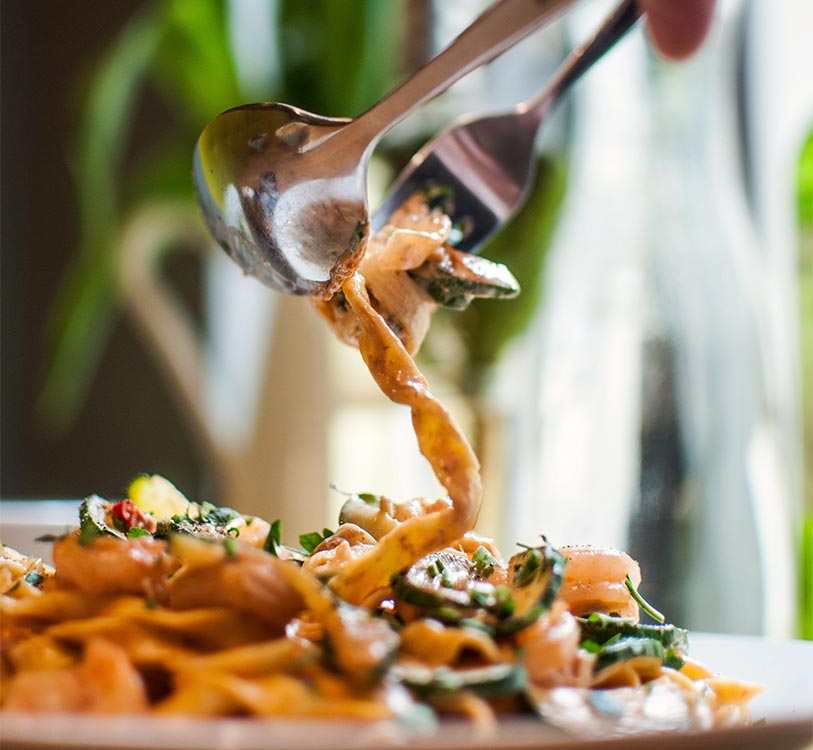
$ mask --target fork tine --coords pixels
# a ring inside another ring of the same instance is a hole
[[[592,38],[571,52],[547,84],[535,97],[506,113],[480,117],[468,116],[437,135],[417,152],[396,180],[371,219],[372,231],[378,231],[397,208],[415,192],[436,187],[448,190],[452,197],[444,208],[456,224],[464,223],[460,239],[455,244],[457,249],[474,253],[522,206],[535,170],[534,143],[537,130],[547,114],[569,87],[621,38],[635,23],[642,13],[636,0],[622,0]]]

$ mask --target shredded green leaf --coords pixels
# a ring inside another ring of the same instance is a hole
[[[310,532],[299,536],[299,542],[301,547],[309,554],[325,539],[333,535],[333,531],[327,528],[323,528],[322,532]]]
[[[189,520],[206,523],[209,523],[220,526],[227,526],[233,521],[242,517],[238,512],[230,508],[217,506],[209,502],[203,502],[198,508],[197,518],[190,518]]]
[[[493,572],[495,567],[499,562],[484,546],[479,545],[472,556],[472,560],[477,576],[481,578],[488,578]]]
[[[30,585],[36,587],[44,581],[44,577],[36,570],[30,570],[24,577],[25,581]]]
[[[666,619],[662,613],[647,602],[639,593],[628,574],[625,579],[625,584],[633,598],[643,611],[658,623],[663,624]]]
[[[278,549],[281,545],[281,519],[277,519],[271,523],[270,529],[264,544],[263,549],[274,556],[278,558]]]
[[[89,518],[81,519],[79,530],[78,541],[81,546],[86,546],[97,536],[103,535],[103,531]]]
[[[600,644],[595,641],[590,639],[587,639],[581,642],[580,647],[586,651],[592,654],[596,654],[600,652],[602,647]]]
[[[534,576],[541,566],[543,558],[540,552],[535,548],[531,548],[525,557],[521,566],[516,573],[515,582],[518,587],[522,587],[526,586],[533,580]]]
[[[128,538],[133,538],[146,536],[150,536],[150,533],[145,529],[137,527],[131,527],[127,532]]]
[[[226,537],[223,541],[223,545],[227,555],[231,557],[236,555],[238,550],[237,545],[235,538],[231,537]]]
[[[338,487],[335,483],[331,483],[330,488],[342,495],[348,498],[357,498],[368,504],[375,505],[380,502],[380,496],[373,493],[365,492],[357,493],[359,492],[349,492]]]

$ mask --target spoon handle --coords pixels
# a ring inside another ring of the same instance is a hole
[[[481,15],[442,51],[348,126],[346,134],[360,141],[369,141],[368,149],[372,149],[385,133],[409,114],[440,93],[471,71],[495,58],[571,4],[575,0],[499,0]]]

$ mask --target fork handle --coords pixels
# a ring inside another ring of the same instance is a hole
[[[642,11],[637,0],[622,0],[592,37],[573,50],[543,89],[518,108],[533,114],[537,120],[541,120],[549,109],[572,84],[623,37],[641,16]]]
[[[570,5],[575,0],[499,0],[481,15],[442,51],[348,126],[346,134],[358,142],[369,141],[368,151],[372,150],[379,139],[391,128],[422,105],[444,91],[471,71],[495,58]]]

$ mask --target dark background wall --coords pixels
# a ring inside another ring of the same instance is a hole
[[[76,206],[70,172],[69,149],[77,121],[79,95],[89,67],[140,3],[136,0],[62,2],[58,0],[0,0],[0,172],[1,176],[0,257],[0,497],[78,497],[94,492],[111,495],[119,494],[130,477],[141,472],[163,472],[192,492],[205,470],[162,381],[125,318],[119,318],[91,387],[90,397],[75,426],[65,433],[54,432],[35,412],[45,368],[45,333],[49,309],[58,284],[77,242]],[[197,290],[197,269],[180,259],[170,273],[191,298]],[[145,139],[166,114],[148,98],[138,113]],[[134,141],[133,158],[137,158],[138,139]]]

